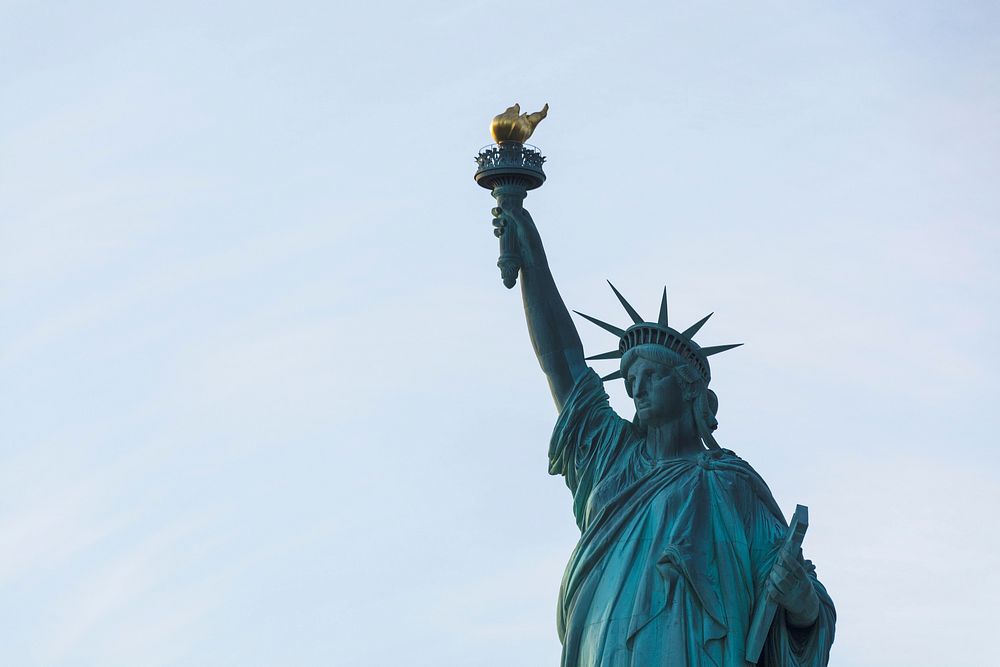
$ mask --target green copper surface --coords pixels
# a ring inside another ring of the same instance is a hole
[[[578,332],[553,280],[537,227],[522,203],[528,188],[539,185],[516,171],[524,165],[506,164],[509,174],[497,176],[499,152],[486,152],[476,178],[496,199],[493,224],[501,243],[501,270],[508,288],[519,278],[529,336],[559,413],[549,446],[549,473],[564,477],[581,537],[566,567],[559,595],[557,615],[563,667],[743,667],[753,664],[771,667],[821,667],[827,664],[837,622],[833,603],[801,549],[806,522],[803,506],[790,529],[765,482],[746,461],[716,442],[718,398],[710,388],[711,374],[708,358],[740,344],[701,346],[692,339],[707,324],[707,316],[681,332],[669,326],[665,289],[656,321],[646,321],[612,284],[612,290],[632,323],[623,328],[588,315],[579,315],[617,338],[617,348],[585,358]],[[633,419],[622,419],[610,406],[602,381],[622,379],[636,409]],[[618,368],[600,378],[586,361],[618,362]]]

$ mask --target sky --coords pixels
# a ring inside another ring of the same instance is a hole
[[[713,387],[720,397],[718,440],[757,468],[788,515],[798,502],[811,508],[805,549],[839,609],[832,666],[887,667],[991,664],[1000,586],[998,399],[1000,316],[1000,6],[991,2],[609,3],[71,2],[0,1],[0,418],[0,663],[19,666],[298,665],[480,667],[559,664],[554,610],[563,569],[579,535],[563,480],[547,475],[547,442],[557,413],[527,338],[519,294],[500,283],[489,193],[473,183],[474,155],[487,142],[490,118],[517,101],[527,112],[551,104],[532,140],[547,156],[547,183],[526,198],[567,306],[609,321],[627,321],[605,280],[610,278],[640,312],[653,318],[664,284],[678,326],[716,312],[698,336],[702,344],[746,343],[713,359]],[[587,353],[610,350],[610,336],[581,321]],[[620,384],[608,387],[613,407],[630,419],[632,408]]]

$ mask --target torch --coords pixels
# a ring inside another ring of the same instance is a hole
[[[539,187],[546,180],[542,167],[546,159],[536,147],[524,143],[531,135],[538,123],[547,116],[548,103],[540,111],[530,114],[521,114],[519,105],[515,104],[492,120],[490,129],[495,143],[483,147],[476,156],[477,170],[474,178],[479,185],[490,190],[498,205],[492,211],[495,218],[499,218],[503,211],[515,211],[520,209],[528,191]],[[498,227],[496,231],[500,244],[500,255],[497,263],[504,285],[509,289],[515,285],[521,261],[515,235],[511,233],[503,233]]]

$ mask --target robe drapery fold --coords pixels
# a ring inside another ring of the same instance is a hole
[[[598,375],[589,369],[576,384],[556,423],[549,451],[549,473],[563,475],[573,495],[573,511],[582,535],[565,571],[559,597],[558,630],[563,646],[562,667],[743,667],[745,643],[754,606],[764,592],[766,580],[788,527],[766,484],[749,465],[728,450],[705,452],[696,459],[654,459],[646,452],[644,439],[612,410]],[[826,665],[834,634],[835,610],[809,561],[806,568],[821,601],[819,618],[811,628],[799,629],[788,625],[781,610],[777,613],[758,665],[769,667],[821,667]]]

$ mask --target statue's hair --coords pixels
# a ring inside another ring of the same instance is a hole
[[[628,380],[628,370],[639,358],[668,367],[674,370],[673,376],[682,392],[682,398],[691,405],[692,414],[698,434],[709,449],[720,449],[712,434],[719,424],[716,418],[718,407],[718,398],[714,391],[708,388],[707,383],[700,373],[691,368],[680,355],[664,346],[655,344],[646,344],[633,347],[626,351],[621,360],[620,366],[627,393],[632,398],[632,390]],[[639,434],[645,434],[645,427],[636,415],[632,424]]]

